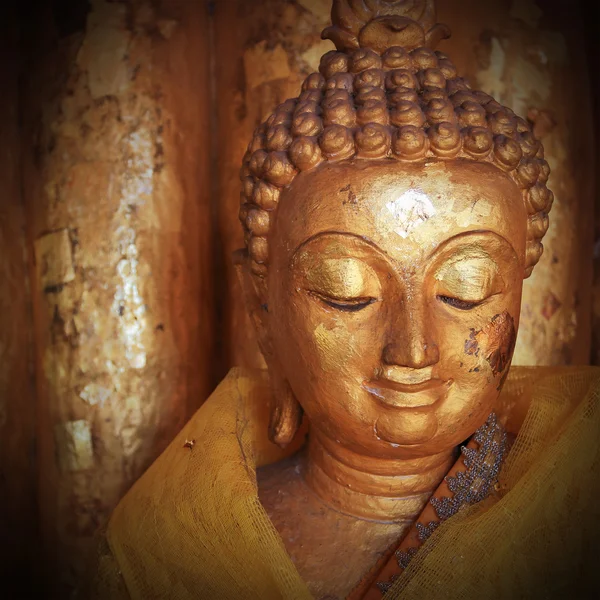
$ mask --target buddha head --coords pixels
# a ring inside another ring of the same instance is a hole
[[[319,72],[306,77],[299,97],[286,101],[256,130],[243,161],[240,219],[244,228],[246,248],[236,255],[245,295],[267,363],[274,392],[270,439],[283,446],[293,438],[305,411],[316,434],[359,454],[393,458],[418,458],[446,451],[465,440],[484,422],[494,406],[509,369],[518,329],[522,284],[540,258],[553,196],[546,186],[550,169],[528,123],[485,93],[471,89],[446,55],[432,49],[449,31],[436,23],[432,0],[334,0],[331,26],[322,33],[338,48],[322,56]]]

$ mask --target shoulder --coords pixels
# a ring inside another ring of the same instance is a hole
[[[263,371],[233,368],[167,447],[131,488],[112,513],[107,530],[107,541],[120,567],[125,573],[128,565],[144,559],[149,548],[160,547],[165,557],[177,555],[180,547],[193,542],[190,538],[191,523],[198,518],[198,506],[212,489],[211,485],[222,471],[237,468],[244,453],[242,445],[253,432],[248,426],[248,406],[263,403],[268,390],[267,376]]]
[[[511,370],[496,404],[496,412],[510,433],[518,434],[525,423],[533,418],[535,414],[541,411],[546,415],[561,415],[559,420],[563,421],[585,407],[592,409],[597,408],[600,402],[600,367],[584,366],[543,366],[531,367],[513,366]]]

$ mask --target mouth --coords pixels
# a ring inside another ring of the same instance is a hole
[[[442,398],[446,394],[448,389],[452,384],[452,380],[444,380],[436,378],[431,378],[426,380],[415,383],[402,383],[385,379],[376,379],[363,382],[363,388],[378,399],[381,403],[393,408],[413,408],[432,405]]]

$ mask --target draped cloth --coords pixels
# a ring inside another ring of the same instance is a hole
[[[484,501],[460,511],[437,528],[384,597],[388,599],[576,598],[596,597],[600,581],[600,367],[526,368],[512,367],[495,412],[517,436],[501,471],[497,492]],[[258,498],[255,468],[282,458],[282,453],[266,439],[269,390],[265,372],[234,368],[166,450],[130,490],[114,512],[99,545],[88,598],[182,599],[308,599],[312,598]]]

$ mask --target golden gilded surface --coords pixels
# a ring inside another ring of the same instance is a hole
[[[306,275],[307,281],[313,293],[318,296],[349,300],[369,296],[369,284],[376,285],[376,276],[372,269],[360,261],[347,256],[347,258],[338,258],[326,259],[316,262],[314,270],[308,266]],[[310,261],[310,254],[307,260]]]
[[[445,296],[460,298],[466,301],[478,303],[491,296],[502,291],[504,285],[495,263],[491,257],[479,248],[468,246],[457,250],[455,257],[451,259],[435,274],[435,278],[439,283],[439,291]]]
[[[337,50],[322,57],[320,71],[307,77],[300,98],[285,101],[254,134],[243,162],[240,219],[244,228],[246,251],[236,256],[242,280],[275,393],[270,428],[272,440],[283,445],[293,438],[303,411],[311,424],[305,453],[258,474],[262,500],[302,578],[317,597],[347,597],[387,551],[385,543],[416,518],[455,460],[455,448],[484,424],[496,402],[510,366],[518,327],[523,282],[540,258],[553,196],[546,186],[549,172],[542,148],[526,122],[488,96],[468,88],[446,56],[428,49],[448,30],[435,24],[433,2],[371,2],[363,6],[346,0],[334,0],[333,25],[322,34],[334,41]],[[339,562],[340,550],[349,544],[357,550]],[[350,538],[352,530],[361,530],[361,542]]]
[[[457,355],[456,348],[462,349],[472,330],[483,330],[492,319],[505,311],[518,316],[526,220],[511,217],[524,213],[520,194],[512,182],[491,167],[465,161],[399,168],[390,163],[349,163],[326,165],[302,177],[287,193],[288,200],[280,205],[269,281],[267,323],[274,323],[271,335],[292,388],[306,411],[316,402],[314,419],[322,427],[336,432],[341,418],[356,414],[352,432],[364,431],[356,443],[391,456],[402,455],[403,435],[411,440],[405,451],[414,456],[422,446],[414,446],[418,436],[455,435],[457,444],[484,415],[487,406],[480,403],[488,388],[494,396],[498,383],[482,353]],[[427,220],[415,215],[411,235],[405,237],[397,231],[395,219],[388,217],[390,204],[409,189],[418,189],[431,205],[431,215]],[[329,293],[322,285],[316,290],[314,273],[330,272],[334,254],[340,257],[336,266],[352,264],[354,273],[361,262],[370,282],[357,287],[353,296],[346,288],[335,287],[340,270],[328,279],[335,284]],[[474,290],[471,277],[474,257],[478,255],[477,269],[488,268],[485,284]],[[350,184],[358,200],[354,206],[342,203],[339,189]],[[472,422],[454,414],[465,410],[465,402],[473,404]],[[381,409],[409,404],[416,409],[405,414]],[[447,395],[438,417],[428,407]],[[493,188],[479,182],[478,177],[496,178]],[[311,214],[311,220],[297,220],[298,214]],[[473,208],[468,220],[463,214],[466,207]],[[343,409],[336,400],[344,397]],[[410,386],[424,387],[416,393]]]
[[[465,160],[446,162],[432,160],[400,168],[393,162],[355,160],[325,165],[297,177],[280,202],[271,247],[269,270],[260,300],[268,309],[261,313],[259,331],[272,363],[271,378],[284,377],[311,423],[307,452],[292,465],[271,466],[259,479],[265,487],[262,498],[291,555],[313,593],[344,597],[356,586],[366,571],[386,555],[386,545],[416,517],[454,460],[454,447],[472,434],[492,410],[513,354],[520,305],[526,240],[526,221],[521,192],[508,177],[493,166]],[[356,527],[361,531],[360,548],[342,564],[329,556],[339,556],[342,547],[355,544]],[[288,523],[300,506],[307,517]],[[320,522],[319,549],[314,548],[316,522]],[[346,202],[350,190],[355,202]]]

